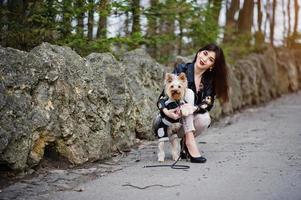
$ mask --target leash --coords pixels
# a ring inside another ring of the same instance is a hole
[[[163,167],[171,167],[173,169],[188,169],[191,167],[187,165],[178,165],[176,164],[180,159],[181,156],[178,157],[178,158],[173,164],[169,165],[147,165],[142,167],[144,168],[148,168]],[[184,154],[184,145],[182,145],[180,153],[180,156],[183,152]]]
[[[171,167],[173,169],[188,169],[191,167],[187,165],[179,165],[175,164],[180,160],[180,155],[179,157],[173,164],[169,165],[149,165],[143,166],[143,168],[147,168],[162,167]]]

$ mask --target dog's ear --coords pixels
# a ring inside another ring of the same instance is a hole
[[[182,82],[186,82],[187,81],[186,74],[182,72],[182,73],[179,74],[179,80],[184,81]]]
[[[165,76],[165,83],[169,83],[173,81],[173,74],[169,73],[166,73]]]

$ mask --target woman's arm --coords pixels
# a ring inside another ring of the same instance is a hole
[[[203,81],[205,82],[203,92],[203,98],[200,104],[198,106],[197,104],[197,108],[195,112],[196,113],[202,113],[209,112],[212,108],[214,104],[215,98],[215,92],[212,80],[206,80],[208,81]]]

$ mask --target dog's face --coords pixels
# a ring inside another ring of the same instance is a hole
[[[185,73],[180,73],[179,76],[175,75],[176,74],[167,73],[165,76],[165,82],[164,80],[165,86],[165,91],[168,97],[176,101],[183,99],[185,94],[185,91],[187,87],[187,79]]]

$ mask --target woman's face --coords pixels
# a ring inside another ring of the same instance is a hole
[[[202,70],[206,70],[211,67],[212,67],[215,62],[216,55],[214,51],[202,50],[204,51],[200,51],[197,55],[196,63],[196,67]]]

